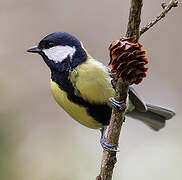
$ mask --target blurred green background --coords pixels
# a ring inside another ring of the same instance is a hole
[[[100,60],[107,65],[109,61],[108,50],[109,43],[125,34],[128,19],[129,1],[117,0],[113,1],[99,0],[86,1],[80,0],[75,1],[67,0],[38,0],[34,1],[26,0],[1,0],[0,13],[0,20],[1,24],[0,33],[0,135],[0,180],[93,180],[99,173],[102,150],[99,142],[100,132],[86,128],[71,119],[56,103],[51,96],[49,84],[50,72],[40,56],[26,53],[26,49],[37,44],[46,34],[57,31],[65,31],[76,35],[84,44],[92,56]],[[118,161],[114,174],[114,180],[170,180],[182,180],[182,110],[181,106],[182,98],[181,94],[182,90],[181,70],[182,60],[181,34],[182,30],[182,12],[180,7],[171,11],[164,20],[160,22],[140,39],[147,51],[147,55],[150,60],[147,78],[136,88],[145,101],[172,108],[177,114],[172,120],[168,121],[166,127],[159,132],[154,132],[139,121],[127,118],[122,130],[120,141],[120,153],[118,153]],[[144,0],[142,16],[142,26],[161,11],[160,2],[156,0],[150,1]]]

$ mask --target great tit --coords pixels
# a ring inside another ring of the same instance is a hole
[[[112,105],[117,106],[124,105],[114,99],[115,93],[111,82],[112,78],[108,68],[100,62],[90,56],[79,40],[74,36],[65,32],[56,32],[48,35],[39,42],[38,46],[28,49],[28,52],[40,54],[50,70],[51,74],[51,91],[53,96],[56,101],[70,116],[81,124],[90,128],[97,129],[101,129],[102,134],[100,142],[104,149],[110,151],[118,151],[113,149],[111,145],[106,142],[104,134],[105,134],[106,127],[109,123],[111,117]],[[165,126],[165,121],[173,117],[175,113],[168,109],[145,103],[138,95],[134,89],[130,86],[128,96],[128,101],[126,115],[143,122],[153,129],[158,130]]]

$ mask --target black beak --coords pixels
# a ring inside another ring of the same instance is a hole
[[[36,45],[35,47],[30,48],[26,51],[28,52],[33,53],[40,53],[41,52],[41,48],[40,50]]]

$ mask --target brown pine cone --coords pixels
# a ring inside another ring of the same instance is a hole
[[[146,77],[146,73],[148,69],[149,68],[145,68],[145,65],[148,64],[148,60],[146,57],[146,51],[142,50],[142,44],[140,43],[135,43],[136,37],[137,36],[134,36],[130,38],[123,38],[119,40],[113,41],[109,48],[110,52],[110,60],[109,64],[112,68],[111,73],[113,73],[114,74],[116,79],[120,78],[121,77],[124,81],[128,81],[130,85],[133,84],[138,84]]]

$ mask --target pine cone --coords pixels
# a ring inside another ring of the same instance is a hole
[[[120,78],[121,77],[124,81],[128,81],[130,85],[133,84],[138,84],[146,77],[146,73],[148,69],[149,68],[145,68],[145,65],[148,64],[148,60],[146,57],[146,51],[142,50],[142,44],[133,42],[136,40],[136,36],[134,36],[130,38],[123,38],[119,40],[113,41],[109,48],[110,52],[110,60],[109,64],[112,68],[111,73],[113,73],[116,79]]]

